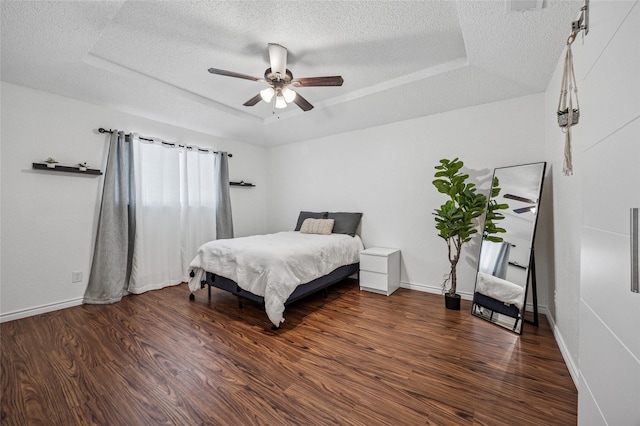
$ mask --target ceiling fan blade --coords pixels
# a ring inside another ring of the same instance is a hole
[[[293,100],[294,103],[304,111],[308,111],[314,108],[312,104],[311,104],[304,98],[298,93],[296,93],[296,95],[294,99]]]
[[[232,77],[245,79],[253,81],[263,82],[265,81],[264,79],[251,76],[239,73],[213,68],[209,68],[208,71],[213,74]]]
[[[282,76],[286,75],[287,55],[287,49],[279,44],[269,43],[268,47],[271,69],[273,73],[278,73]]]
[[[246,106],[253,106],[255,105],[262,100],[260,93],[258,93],[258,94],[247,101],[242,105]]]
[[[297,87],[302,87],[335,86],[341,86],[345,80],[340,76],[329,76],[325,77],[321,77],[299,78],[293,79],[291,84]]]

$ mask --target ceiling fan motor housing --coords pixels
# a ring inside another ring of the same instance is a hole
[[[265,69],[264,77],[266,81],[270,84],[274,84],[281,81],[284,85],[290,84],[293,79],[292,73],[287,69],[284,76],[279,73],[274,73],[271,68]]]

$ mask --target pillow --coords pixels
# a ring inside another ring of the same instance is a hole
[[[296,231],[300,231],[300,229],[305,219],[309,218],[320,219],[326,219],[328,213],[326,212],[315,212],[301,211],[299,215],[298,220],[296,226],[294,230]]]
[[[300,233],[311,234],[330,235],[334,226],[334,219],[320,219],[306,218],[303,223],[300,230]]]
[[[343,234],[347,234],[355,237],[356,231],[361,221],[362,213],[334,212],[328,212],[328,218],[336,220],[335,221],[332,233]]]

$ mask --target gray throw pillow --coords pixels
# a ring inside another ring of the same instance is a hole
[[[359,225],[362,217],[362,213],[340,212],[328,212],[328,219],[334,219],[333,233],[342,234],[346,234],[354,236]]]

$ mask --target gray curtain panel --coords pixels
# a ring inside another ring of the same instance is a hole
[[[493,275],[499,278],[506,279],[510,249],[510,243],[506,242],[502,242],[500,248],[498,255],[497,254]]]
[[[133,252],[133,244],[135,232],[135,206],[132,152],[132,144],[125,141],[125,134],[114,130],[111,135],[107,163],[105,171],[103,191],[92,265],[87,288],[84,297],[84,303],[95,304],[106,304],[120,301],[123,296],[128,294],[127,290]]]
[[[233,238],[233,226],[231,204],[229,190],[228,155],[226,152],[217,152],[216,157],[217,166],[215,169],[218,184],[216,194],[216,239],[224,239]]]

